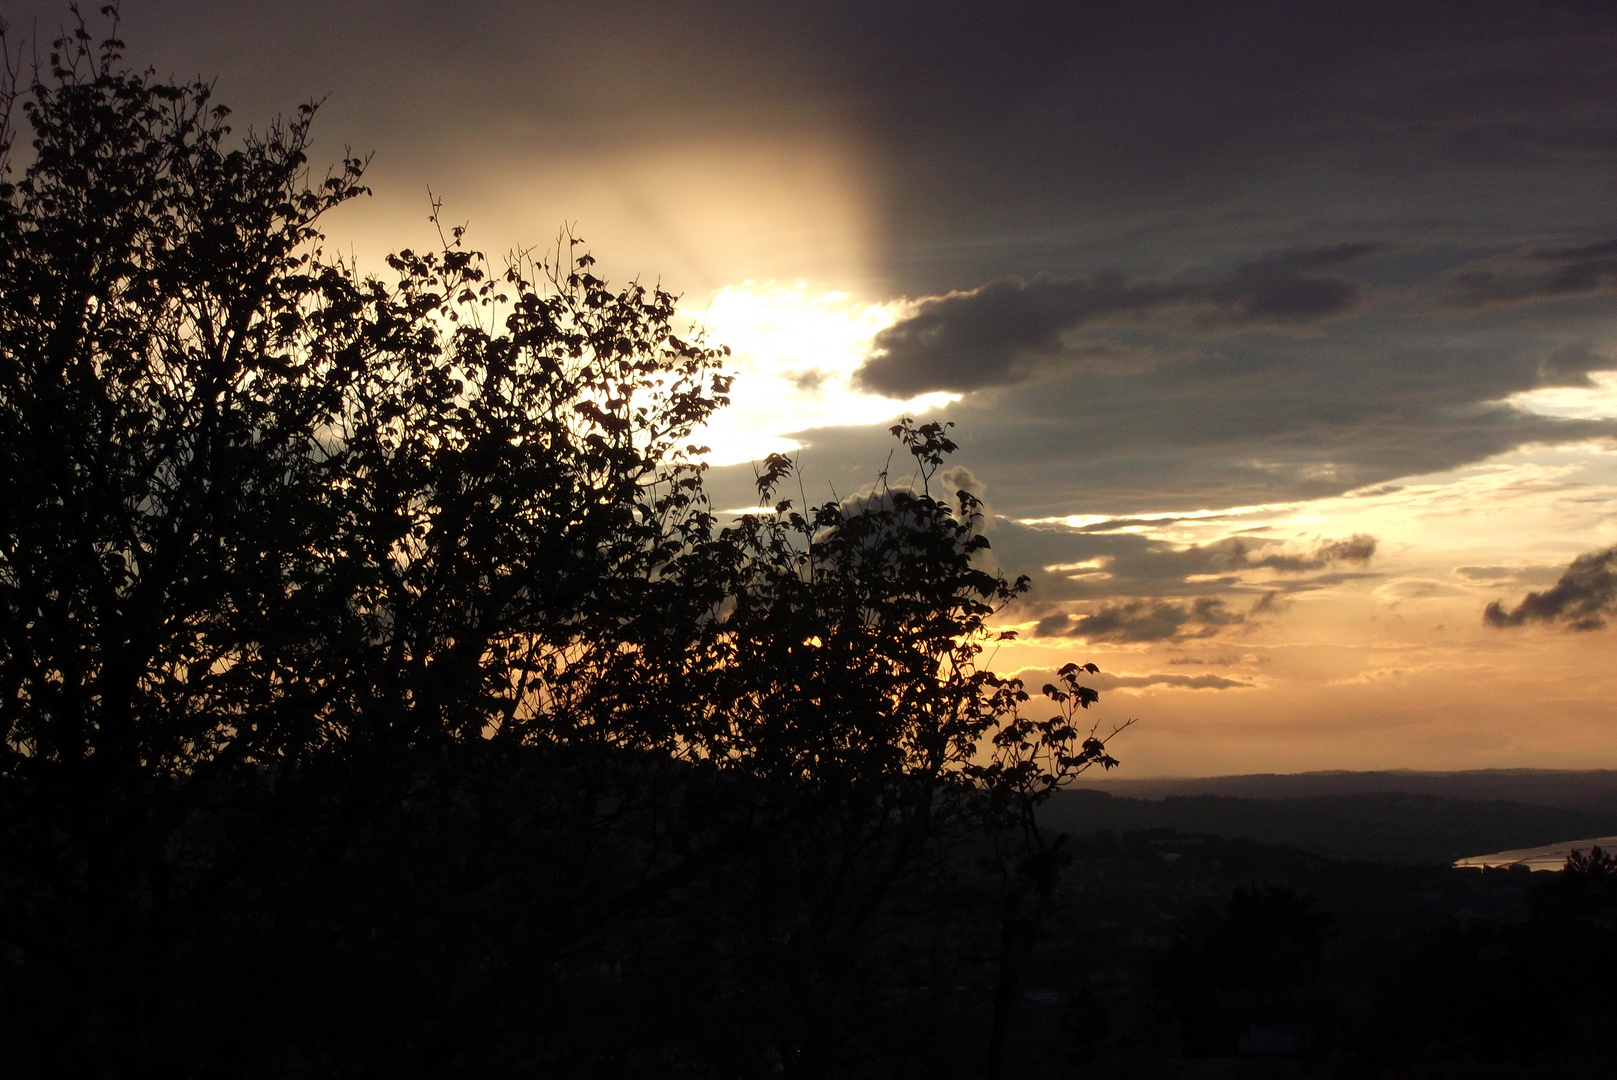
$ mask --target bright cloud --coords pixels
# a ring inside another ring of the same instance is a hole
[[[1596,371],[1589,373],[1590,386],[1541,388],[1514,395],[1507,399],[1509,403],[1527,412],[1572,419],[1617,419],[1617,371]]]
[[[703,309],[689,309],[684,313],[714,341],[732,349],[731,368],[736,374],[729,405],[697,437],[712,449],[709,460],[714,465],[735,464],[800,449],[791,433],[826,425],[877,424],[902,414],[925,411],[958,400],[957,394],[931,393],[908,399],[889,398],[853,387],[851,378],[868,356],[873,338],[903,315],[906,302],[862,303],[840,292],[817,293],[802,283],[791,285],[745,283],[720,289]]]

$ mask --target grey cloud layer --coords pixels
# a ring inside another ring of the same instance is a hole
[[[1119,250],[1165,258],[1228,251],[1231,241],[1318,246],[1375,224],[1401,239],[1496,243],[1611,223],[1612,120],[1617,111],[1617,71],[1611,64],[1617,9],[1592,2],[1480,5],[1447,0],[1398,5],[1364,4],[1300,7],[1275,0],[1238,0],[1219,5],[1010,5],[1002,19],[965,4],[934,20],[905,19],[881,4],[851,19],[860,30],[843,62],[863,118],[887,150],[879,162],[888,189],[892,268],[909,292],[945,293],[1009,274],[1071,274],[1092,265],[1116,265]]]
[[[876,267],[899,294],[942,294],[1008,275],[1072,275],[1090,268],[1220,255],[1240,247],[1327,246],[1375,227],[1402,240],[1498,244],[1612,224],[1617,8],[1598,0],[1312,5],[1266,0],[1190,5],[1153,0],[1111,5],[977,0],[918,8],[892,0],[833,0],[808,6],[776,0],[694,0],[673,6],[636,0],[428,3],[423,0],[245,0],[225,6],[196,0],[142,0],[124,5],[130,55],[163,71],[217,73],[238,116],[257,117],[330,93],[328,138],[381,152],[377,166],[453,193],[499,162],[463,160],[466,136],[489,135],[514,160],[640,145],[657,150],[710,135],[775,137],[783,130],[828,133],[858,152],[871,212]],[[62,23],[61,0],[0,0],[0,11],[21,33]],[[544,237],[494,237],[492,244],[543,242]],[[1293,301],[1329,305],[1325,290]]]

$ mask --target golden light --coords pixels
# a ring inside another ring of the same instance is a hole
[[[854,386],[851,378],[867,356],[874,336],[904,314],[905,302],[862,303],[841,292],[816,292],[801,283],[790,285],[748,283],[718,289],[705,308],[686,311],[694,323],[704,326],[711,341],[729,345],[736,377],[731,402],[698,437],[712,449],[708,460],[715,465],[740,463],[800,448],[790,434],[821,426],[878,424],[908,412],[919,412],[957,400],[958,395],[935,393],[899,400],[872,394]]]

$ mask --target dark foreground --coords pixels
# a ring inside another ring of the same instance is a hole
[[[1604,858],[1556,874],[1505,868],[1485,871],[1331,860],[1286,848],[1158,830],[1074,841],[1073,860],[1037,966],[1045,974],[1023,994],[1019,1019],[1032,1036],[1018,1042],[1029,1054],[1018,1068],[1092,1077],[1605,1077],[1617,1074],[1614,967],[1617,956],[1617,878]]]
[[[265,1077],[995,1077],[1579,1078],[1617,1076],[1617,865],[1601,855],[1554,874],[1334,859],[1301,850],[1166,828],[1067,838],[1058,883],[1045,902],[1010,909],[988,851],[959,849],[929,879],[909,878],[894,903],[867,912],[852,901],[883,884],[883,861],[849,861],[838,822],[805,801],[770,809],[770,793],[707,789],[709,837],[689,823],[671,832],[694,856],[650,862],[622,829],[641,809],[593,802],[583,811],[531,800],[538,773],[514,774],[501,792],[419,786],[413,799],[333,819],[305,796],[287,791],[269,821],[241,824],[231,843],[252,845],[256,865],[240,873],[212,850],[219,888],[198,882],[184,911],[149,896],[141,913],[119,915],[70,896],[13,906],[5,989],[6,1075],[94,1075],[120,1045],[116,1075]],[[70,1006],[88,998],[111,1006],[87,1017]]]

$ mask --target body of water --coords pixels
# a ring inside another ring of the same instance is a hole
[[[1463,858],[1453,863],[1457,867],[1482,868],[1523,865],[1533,870],[1561,870],[1573,850],[1586,852],[1596,846],[1606,852],[1617,852],[1617,836],[1603,837],[1566,841],[1531,848],[1517,849]]]

